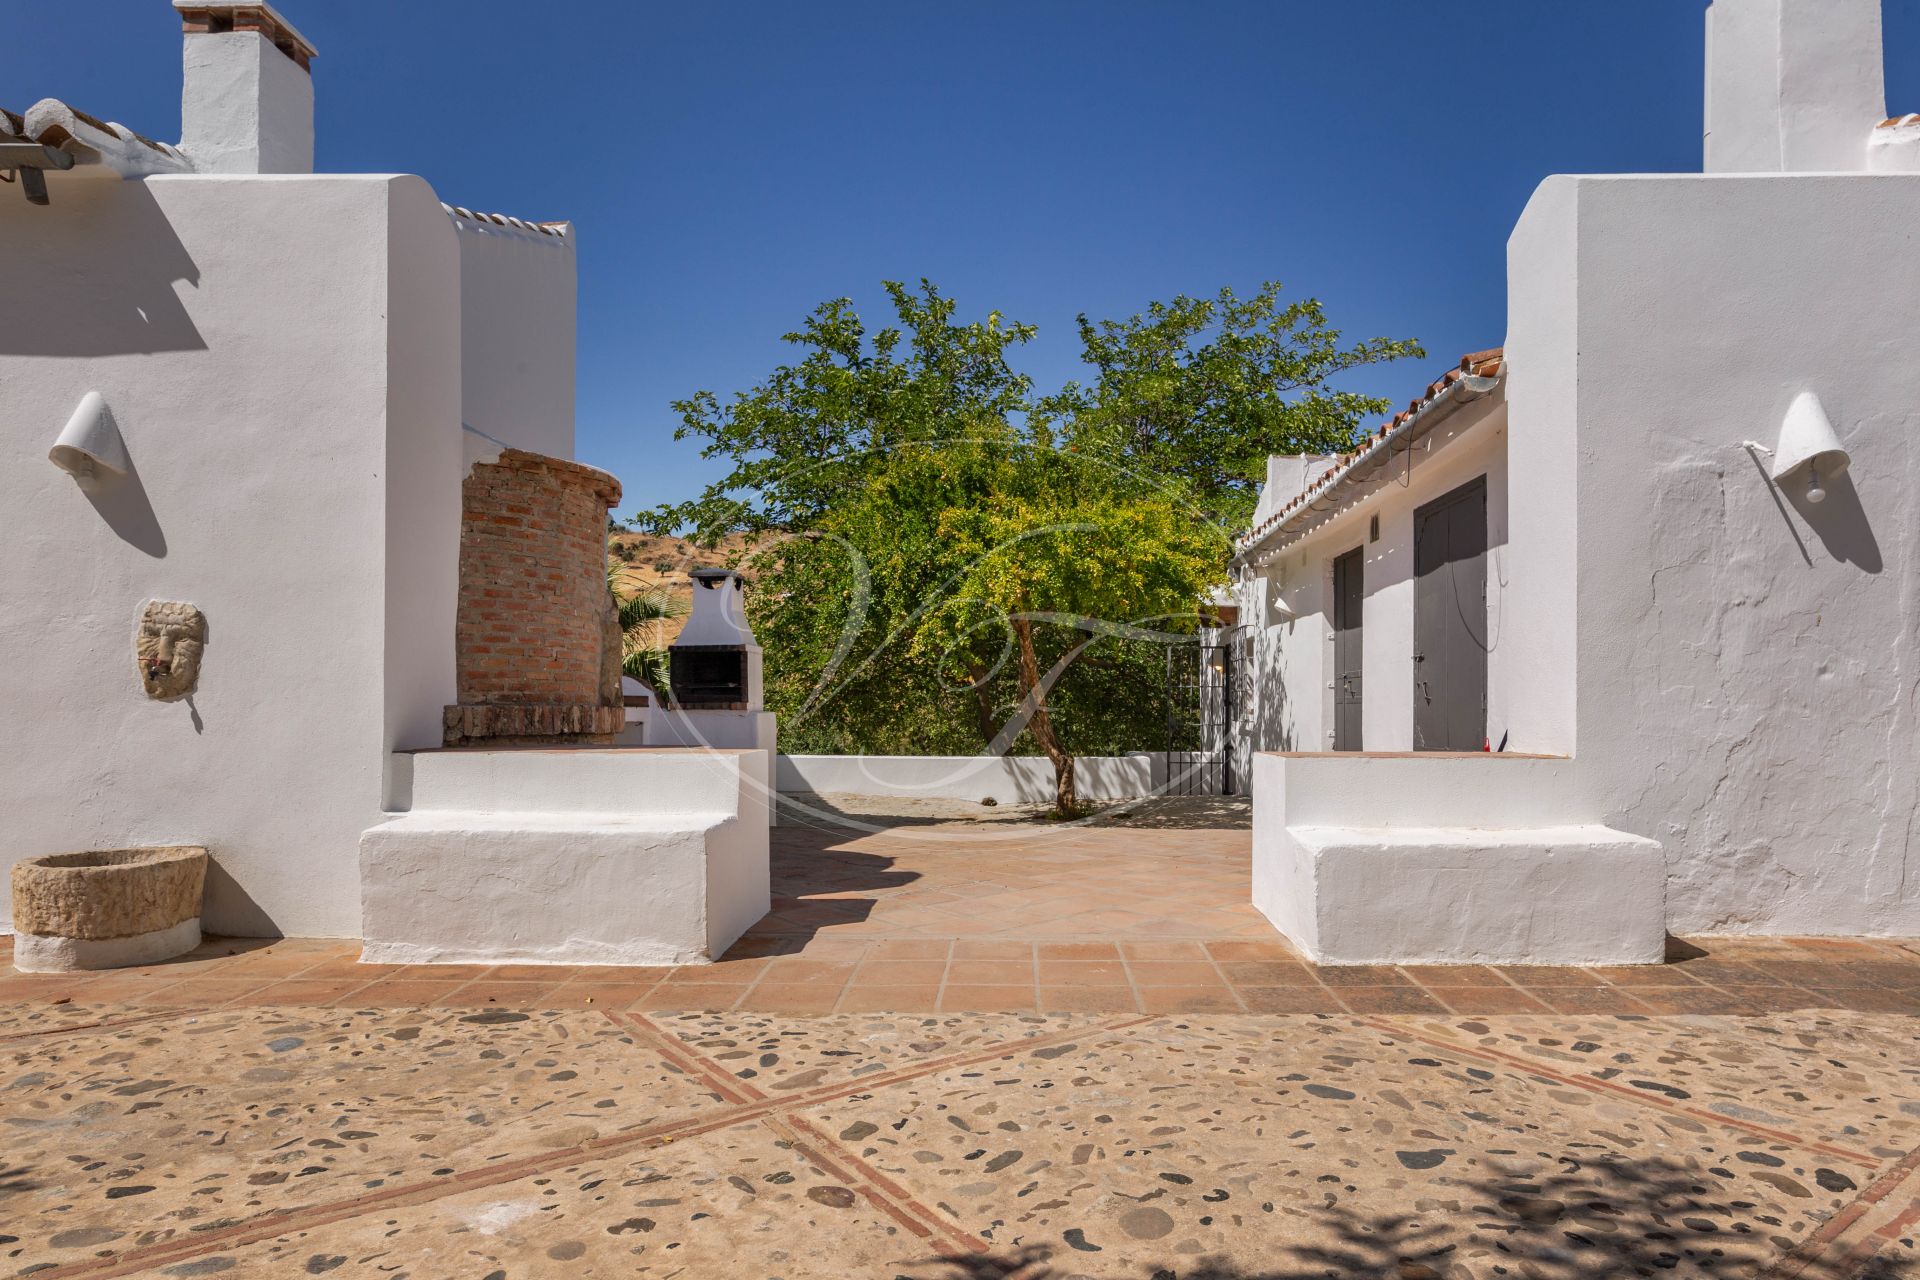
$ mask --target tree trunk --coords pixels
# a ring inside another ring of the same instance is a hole
[[[1078,810],[1073,756],[1065,751],[1054,732],[1046,705],[1044,692],[1040,688],[1040,676],[1029,620],[1016,618],[1013,623],[1019,650],[1019,680],[1023,702],[1032,698],[1033,710],[1027,726],[1056,770],[1056,812],[1063,816],[1074,816]]]
[[[973,698],[977,729],[981,736],[984,747],[991,748],[998,734],[998,727],[995,721],[993,705],[985,668],[974,666],[969,669],[969,678],[973,683],[970,691]]]

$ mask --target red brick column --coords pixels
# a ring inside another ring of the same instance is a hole
[[[456,652],[459,705],[447,708],[445,740],[449,746],[480,740],[573,740],[610,737],[622,727],[624,715],[618,680],[618,633],[606,584],[606,520],[622,491],[615,477],[580,464],[509,448],[494,463],[475,465],[464,482]]]

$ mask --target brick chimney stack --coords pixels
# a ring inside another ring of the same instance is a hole
[[[1885,100],[1881,0],[1713,0],[1707,14],[1707,58],[1705,168],[1707,172],[1859,171],[1867,167],[1867,141],[1873,128],[1885,118]]]
[[[252,0],[173,0],[184,27],[181,149],[201,172],[228,174],[296,174],[313,172],[313,88],[309,69],[315,48],[270,5]]]

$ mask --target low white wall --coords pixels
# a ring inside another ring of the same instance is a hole
[[[1055,770],[1046,757],[833,756],[779,755],[776,767],[776,786],[779,791],[873,795],[977,801],[991,799],[997,803],[1049,803],[1054,799]],[[1081,757],[1076,762],[1076,784],[1081,800],[1097,802],[1149,796],[1164,784],[1166,767],[1164,754],[1137,753],[1122,757]]]

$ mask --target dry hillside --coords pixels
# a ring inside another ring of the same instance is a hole
[[[690,607],[692,589],[690,571],[705,567],[725,567],[741,553],[748,543],[744,535],[731,535],[715,548],[703,548],[677,537],[619,531],[608,534],[609,561],[625,566],[624,584],[627,590],[656,584],[666,587],[683,608]],[[684,625],[684,616],[662,625],[659,645],[670,644]]]

